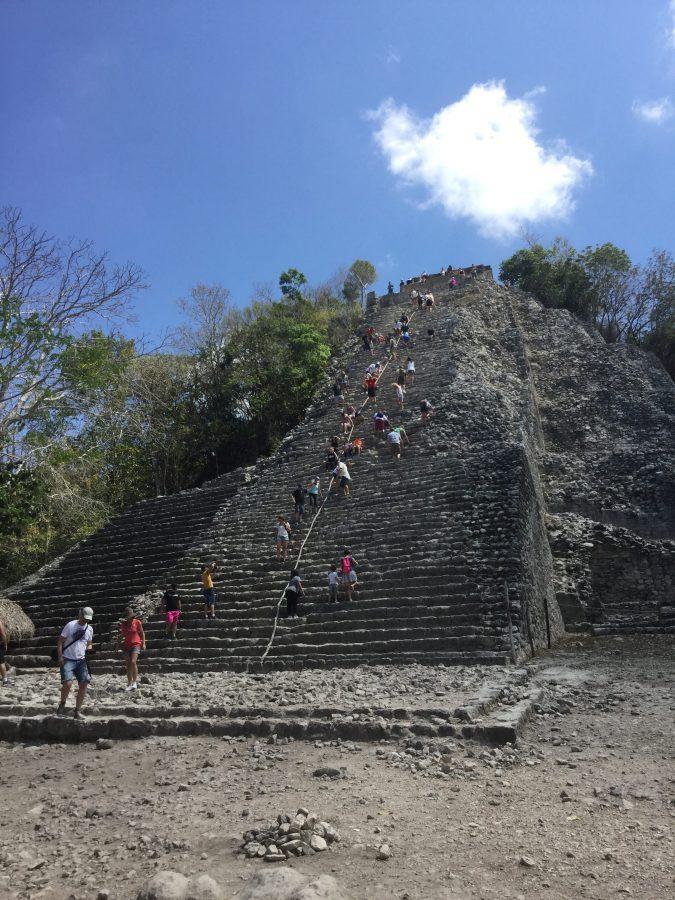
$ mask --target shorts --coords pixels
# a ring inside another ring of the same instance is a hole
[[[279,543],[288,542],[290,537],[286,536],[279,536],[279,534],[276,538],[276,542]]]
[[[375,430],[379,432],[383,432],[385,430],[384,421],[382,420],[375,420]]]
[[[61,680],[62,684],[76,679],[80,684],[90,682],[91,680],[88,667],[85,659],[74,660],[68,658],[64,658],[64,663],[60,668]]]
[[[341,476],[340,479],[339,485],[340,487],[344,487],[350,483],[351,479],[345,476]]]
[[[403,341],[407,343],[409,341],[410,337],[409,333],[408,332],[404,332],[402,336]]]
[[[296,502],[295,505],[295,511],[300,515],[304,514],[304,502],[300,503]]]
[[[181,615],[181,610],[170,610],[166,612],[166,622],[170,624],[177,622]]]
[[[134,655],[140,654],[142,647],[139,645],[135,645],[130,648],[124,648],[124,653],[128,656],[133,658]]]
[[[376,395],[377,388],[373,387],[369,387],[367,390],[367,394],[369,398],[374,398]]]
[[[204,598],[204,605],[214,605],[216,601],[216,593],[214,588],[208,588],[203,590]]]

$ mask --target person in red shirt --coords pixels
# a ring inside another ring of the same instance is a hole
[[[377,378],[373,375],[371,375],[365,379],[365,386],[367,394],[369,398],[375,398],[377,393]]]
[[[138,690],[138,658],[140,651],[146,649],[146,640],[142,623],[139,619],[135,618],[133,607],[127,606],[125,610],[125,617],[121,622],[116,647],[119,651],[119,645],[123,642],[123,651],[126,657],[126,671],[128,684],[124,691]]]

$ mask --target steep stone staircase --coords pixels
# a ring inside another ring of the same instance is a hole
[[[108,632],[120,620],[122,607],[148,590],[174,566],[196,534],[211,520],[224,502],[235,493],[243,477],[240,470],[215,480],[197,489],[166,497],[160,497],[135,504],[90,538],[79,543],[61,558],[44,567],[5,594],[12,599],[16,599],[36,625],[36,635],[11,650],[13,663],[24,668],[47,664],[57,636],[65,621],[76,616],[79,606],[89,605],[95,609],[97,637]]]
[[[410,351],[399,348],[399,359],[412,355],[418,368],[415,383],[408,390],[405,411],[396,413],[393,386],[397,362],[392,362],[381,378],[377,404],[369,403],[355,433],[365,438],[365,452],[350,464],[353,478],[351,499],[330,495],[305,547],[300,565],[307,592],[299,621],[282,618],[265,665],[284,668],[381,662],[504,662],[509,652],[503,586],[511,579],[517,617],[519,557],[514,545],[518,532],[520,465],[509,426],[482,421],[483,413],[468,396],[454,405],[447,400],[457,363],[453,337],[461,304],[479,301],[474,281],[452,292],[440,276],[427,282],[437,301],[434,313],[414,312]],[[290,516],[292,487],[320,473],[324,492],[329,481],[322,464],[328,439],[338,431],[339,409],[330,392],[330,372],[306,417],[274,455],[258,464],[253,481],[236,489],[241,477],[134,507],[43,576],[14,594],[39,627],[37,638],[21,646],[15,656],[17,664],[38,663],[63,622],[85,601],[95,607],[98,648],[94,667],[107,672],[119,664],[111,648],[111,626],[132,596],[175,580],[184,603],[178,641],[167,640],[159,613],[147,622],[148,648],[142,663],[143,670],[202,670],[257,667],[271,634],[275,611],[291,567],[274,562],[273,527],[276,515]],[[353,603],[328,604],[326,572],[346,546],[359,562],[360,589]],[[348,400],[358,407],[364,398],[360,380],[371,358],[355,338],[333,365],[349,374]],[[398,461],[374,435],[370,419],[380,404],[393,422],[405,425],[411,441]],[[217,620],[204,620],[199,575],[200,564],[215,557],[224,561],[217,579]],[[368,315],[377,332],[387,333],[403,308],[410,314],[408,289]],[[437,408],[430,427],[421,428],[418,403],[425,397]],[[293,530],[292,560],[311,520],[307,513],[306,523]],[[425,334],[430,324],[436,330],[432,339]]]

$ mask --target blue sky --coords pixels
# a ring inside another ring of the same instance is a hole
[[[497,263],[519,245],[522,226],[545,241],[560,233],[579,246],[611,239],[640,261],[656,246],[673,250],[675,193],[675,5],[665,0],[520,0],[513,2],[267,0],[239,3],[211,0],[4,0],[0,6],[0,65],[2,140],[0,147],[0,202],[22,206],[27,218],[58,236],[89,237],[115,260],[133,259],[146,270],[150,287],[137,301],[138,328],[154,334],[179,320],[175,301],[198,282],[221,282],[244,304],[256,282],[275,282],[283,269],[295,265],[317,282],[357,257],[371,258],[381,274],[381,284],[445,264]],[[489,107],[490,141],[481,134]]]

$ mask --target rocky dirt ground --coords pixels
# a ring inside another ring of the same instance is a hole
[[[0,744],[3,826],[0,832],[0,897],[123,900],[135,897],[153,875],[168,869],[188,875],[210,874],[228,898],[275,896],[279,900],[291,894],[250,891],[253,875],[287,867],[307,876],[333,875],[344,898],[431,900],[455,898],[607,898],[620,897],[661,898],[673,895],[672,791],[673,649],[666,639],[625,637],[581,642],[537,659],[535,678],[545,689],[517,746],[489,748],[467,740],[415,740],[375,744],[200,738],[165,738],[114,743],[108,750],[89,746]],[[275,864],[247,858],[240,850],[244,832],[275,822],[278,813],[294,815],[301,806],[338,828],[341,839],[324,851]],[[367,669],[347,673],[319,673],[328,686],[342,680],[372,697]],[[426,678],[458,678],[452,670],[428,670]],[[318,766],[336,769],[334,777],[313,775]],[[338,897],[330,888],[301,896]],[[395,684],[380,674],[377,690]],[[478,680],[457,694],[476,692]],[[397,677],[415,689],[402,670]]]
[[[212,708],[225,706],[254,707],[274,705],[279,707],[310,706],[355,706],[376,702],[380,707],[449,705],[453,709],[479,693],[483,687],[505,678],[515,684],[520,680],[516,670],[493,666],[459,667],[406,666],[402,677],[401,667],[385,666],[336,670],[307,670],[289,675],[283,671],[251,675],[227,672],[141,676],[140,690],[125,693],[126,679],[118,675],[96,675],[95,656],[91,670],[95,676],[87,700],[87,710],[91,715],[104,714],[122,705],[142,709],[163,706]],[[18,678],[0,696],[0,705],[17,704],[38,709],[53,709],[58,699],[58,668],[46,672]]]

